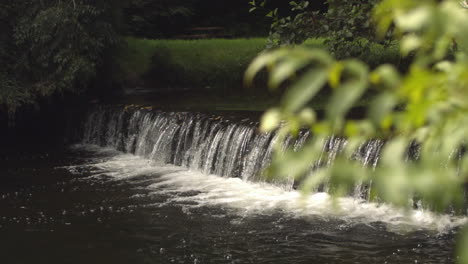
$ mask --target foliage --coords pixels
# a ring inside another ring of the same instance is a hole
[[[260,55],[251,65],[246,74],[246,80],[251,80],[258,71],[267,66],[271,73],[270,86],[275,88],[292,76],[302,73],[285,94],[279,107],[270,110],[264,115],[261,127],[263,131],[278,130],[283,137],[290,133],[294,135],[303,127],[309,127],[315,136],[299,151],[288,150],[283,154],[277,151],[270,171],[274,175],[286,175],[300,180],[305,191],[313,190],[326,182],[330,184],[331,191],[338,196],[352,193],[354,184],[363,183],[370,187],[369,200],[381,201],[404,207],[412,207],[418,199],[425,207],[441,212],[450,211],[464,213],[464,186],[468,179],[468,155],[462,155],[467,140],[468,116],[468,10],[461,8],[457,1],[382,0],[373,11],[377,33],[383,37],[394,25],[393,36],[401,43],[400,49],[402,56],[415,56],[407,73],[402,76],[394,66],[385,64],[371,71],[367,65],[355,59],[337,61],[324,51],[299,48],[283,48]],[[309,171],[313,160],[318,160],[324,140],[331,135],[338,135],[348,138],[348,142],[331,166]],[[385,139],[379,163],[376,168],[364,167],[352,157],[361,145],[374,138]],[[378,94],[368,107],[367,117],[361,120],[349,120],[345,117],[356,101],[368,90],[375,90]],[[332,91],[324,120],[317,120],[314,110],[305,106],[325,86],[331,87]],[[420,145],[417,159],[407,163],[409,145]],[[467,263],[466,254],[462,251],[464,259],[460,263]],[[455,39],[459,50],[453,51]],[[466,244],[460,247],[466,250]]]
[[[247,13],[248,6],[246,1],[232,0],[219,1],[217,0],[129,0],[129,4],[125,9],[125,21],[128,26],[127,35],[143,38],[170,38],[179,35],[183,35],[191,33],[189,29],[195,27],[213,26],[224,27],[223,34],[229,34],[235,37],[266,36],[268,31],[268,21],[265,17],[254,14]]]
[[[0,34],[0,60],[2,63],[2,67],[0,70],[0,107],[6,107],[12,112],[17,104],[22,103],[28,99],[27,91],[24,91],[17,82],[12,73],[14,72],[14,66],[17,52],[19,52],[17,48],[12,41],[12,37],[17,14],[21,6],[19,3],[12,1],[3,1],[0,5],[0,30],[3,34]]]
[[[175,29],[180,31],[184,27],[186,26],[195,14],[194,5],[195,0],[190,1],[176,0],[161,0],[157,1],[151,0],[131,0],[129,4],[125,9],[125,18],[131,35],[138,36],[152,37],[153,38],[166,36],[171,33],[170,31]]]
[[[102,55],[106,48],[116,44],[118,40],[112,24],[103,17],[104,10],[89,4],[85,1],[65,2],[60,1],[56,3],[51,3],[46,8],[37,6],[30,11],[29,15],[22,18],[15,31],[15,37],[17,44],[23,51],[23,55],[19,59],[18,67],[23,70],[23,74],[29,77],[34,90],[44,96],[57,91],[72,90],[80,90],[85,88],[89,80],[93,78],[97,72],[98,65],[102,63]]]
[[[390,42],[376,39],[372,25],[371,10],[379,0],[360,0],[356,1],[326,0],[327,10],[310,9],[311,1],[301,0],[299,1],[291,1],[290,6],[292,14],[285,16],[280,15],[278,7],[266,14],[273,19],[270,32],[270,47],[299,44],[309,38],[318,36],[327,37],[327,45],[332,52],[338,57],[343,58],[353,56],[362,56],[373,42],[378,42],[386,45]],[[266,0],[258,3],[251,1],[251,11],[261,8],[264,9]]]
[[[279,14],[279,9],[275,8],[267,13],[266,16],[273,19],[271,26],[268,47],[271,47],[285,45],[299,44],[303,42],[311,36],[310,31],[310,26],[313,22],[313,18],[308,16],[307,8],[309,7],[309,1],[301,1],[297,3],[293,0],[291,3],[290,1],[291,9],[295,14],[283,17]],[[258,3],[254,0],[248,3],[253,7],[249,8],[251,12],[258,9],[265,9],[266,0],[262,1]]]
[[[102,0],[98,1],[83,0],[65,1],[31,1],[23,0],[21,1],[8,1],[3,4],[1,15],[7,22],[2,24],[2,28],[10,33],[0,40],[0,55],[5,64],[4,70],[0,75],[1,80],[0,93],[0,105],[5,106],[12,111],[21,104],[33,102],[39,97],[48,96],[59,93],[69,92],[78,93],[83,91],[96,76],[105,59],[107,54],[117,43],[119,39],[115,29],[115,24],[120,2]]]

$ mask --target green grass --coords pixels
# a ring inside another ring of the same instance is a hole
[[[267,38],[233,39],[174,40],[157,40],[130,38],[126,38],[126,45],[120,53],[117,62],[123,73],[116,77],[128,87],[143,87],[157,90],[160,88],[174,90],[176,95],[183,88],[198,91],[190,95],[182,93],[167,102],[156,98],[150,99],[160,104],[171,105],[177,104],[182,107],[197,109],[201,108],[245,110],[262,110],[277,103],[280,96],[268,93],[266,87],[266,74],[260,77],[254,88],[247,89],[242,86],[243,75],[250,62],[264,49],[267,42]],[[384,62],[398,64],[399,60],[398,49],[397,45],[387,48],[377,44],[370,44],[359,58],[374,67]],[[310,48],[325,47],[325,38],[308,39],[303,45]],[[313,104],[317,108],[323,108],[323,103],[327,101],[322,98]],[[350,48],[359,49],[358,44],[350,42]],[[335,54],[339,57],[345,57],[341,54]]]
[[[239,39],[219,39],[197,40],[155,40],[127,38],[127,46],[117,60],[126,78],[131,79],[144,80],[148,86],[159,86],[183,88],[202,88],[213,87],[227,89],[239,89],[242,84],[243,73],[254,57],[264,49],[266,42],[265,38]]]
[[[132,81],[143,82],[145,86],[150,87],[160,86],[165,87],[188,88],[207,88],[238,89],[242,84],[242,79],[246,68],[259,52],[263,51],[267,42],[266,38],[234,39],[173,40],[157,40],[130,38],[126,38],[126,47],[122,49],[117,61],[123,72],[123,79],[130,82],[130,87]],[[385,62],[399,64],[399,57],[397,44],[388,48],[378,44],[371,44],[357,57],[373,67]],[[307,47],[324,47],[325,38],[308,39],[303,45]],[[361,49],[357,43],[349,42],[349,50],[356,50]],[[342,54],[335,54],[339,58],[347,57]]]

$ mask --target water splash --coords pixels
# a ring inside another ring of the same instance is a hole
[[[94,174],[90,177],[118,180],[123,180],[136,183],[140,188],[142,184],[155,196],[165,196],[167,199],[152,205],[157,207],[172,206],[180,207],[188,214],[193,210],[201,207],[220,206],[227,209],[226,214],[236,214],[243,218],[252,215],[269,215],[280,212],[291,218],[332,220],[337,219],[344,221],[349,225],[365,224],[371,227],[383,223],[388,231],[402,234],[407,232],[422,231],[432,231],[436,234],[444,234],[467,223],[466,217],[437,214],[422,209],[412,210],[399,209],[385,204],[370,203],[361,198],[349,197],[333,199],[328,193],[320,192],[306,195],[296,190],[286,190],[278,186],[262,182],[250,182],[237,178],[221,177],[184,169],[178,166],[156,166],[155,162],[129,154],[112,152],[108,149],[102,149],[87,145],[82,145],[78,148],[109,155],[108,159],[97,158],[94,162],[84,165]],[[70,172],[77,169],[73,167],[69,167]]]
[[[261,173],[271,162],[273,148],[279,137],[276,133],[258,133],[257,124],[246,119],[238,121],[231,121],[218,117],[196,113],[180,112],[176,113],[152,111],[146,109],[102,107],[91,111],[85,125],[83,143],[110,147],[154,161],[159,165],[171,164],[183,167],[206,174],[215,174],[219,176],[240,178],[246,181],[258,182],[263,180]],[[348,144],[345,138],[331,137],[324,142],[322,156],[315,162],[320,166],[330,166],[338,154]],[[364,166],[376,166],[383,141],[375,140],[361,145],[353,158],[361,161]],[[288,137],[283,143],[283,148],[299,149],[310,136],[310,131],[302,131],[297,138]],[[357,184],[352,195],[358,198],[367,197],[369,192],[368,184]],[[278,183],[286,189],[293,189],[295,183],[293,179],[285,179]],[[320,190],[327,191],[327,184]]]

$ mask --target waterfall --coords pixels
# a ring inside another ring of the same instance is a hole
[[[261,172],[271,162],[272,150],[278,135],[274,133],[258,133],[258,123],[247,119],[236,121],[228,120],[222,117],[199,113],[181,112],[163,112],[140,108],[98,107],[90,112],[85,123],[84,130],[83,143],[109,147],[151,160],[160,165],[171,164],[207,174],[213,174],[224,177],[237,177],[247,181],[261,181]],[[376,166],[383,141],[375,140],[362,145],[353,158],[360,160],[364,166]],[[331,163],[347,142],[344,138],[330,137],[324,144],[322,156],[316,163],[326,165]],[[287,138],[284,143],[284,147],[291,147],[297,149],[311,136],[309,131],[302,131],[297,138]],[[365,197],[368,191],[366,186],[357,184],[353,195],[357,197]],[[294,181],[290,179],[280,183],[290,188],[294,187]]]

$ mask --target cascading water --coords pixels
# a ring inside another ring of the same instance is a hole
[[[271,162],[273,148],[278,139],[277,133],[260,133],[257,128],[258,123],[247,119],[232,121],[219,116],[186,112],[160,112],[145,108],[127,107],[98,107],[90,112],[85,122],[83,143],[107,147],[138,156],[123,156],[114,161],[101,163],[95,165],[105,171],[118,170],[118,178],[137,177],[141,172],[141,168],[130,163],[149,161],[153,163],[150,167],[142,165],[144,175],[151,168],[157,171],[169,165],[176,165],[176,173],[166,173],[163,181],[150,185],[151,188],[179,188],[196,192],[206,190],[206,194],[189,195],[188,198],[176,196],[175,200],[180,201],[188,199],[192,202],[198,198],[202,204],[209,200],[214,203],[229,201],[231,206],[242,208],[257,208],[282,207],[287,203],[289,209],[299,214],[334,214],[329,198],[327,183],[320,187],[309,201],[307,206],[296,205],[298,192],[293,190],[296,184],[293,179],[286,179],[265,187],[263,178],[261,173]],[[371,190],[368,184],[356,184],[349,197],[341,201],[342,210],[346,209],[348,216],[356,215],[356,210],[361,212],[354,217],[370,219],[361,221],[381,221],[385,219],[391,225],[401,222],[401,212],[384,209],[384,205],[365,203]],[[329,166],[348,143],[346,139],[332,136],[323,142],[321,156],[311,166],[311,171],[316,166]],[[361,161],[363,166],[377,166],[380,152],[384,142],[380,140],[372,140],[361,145],[351,158]],[[424,225],[437,227],[440,231],[448,226],[455,226],[465,221],[445,216],[440,226],[439,221],[431,216]],[[302,131],[297,138],[285,138],[283,146],[298,150],[311,135],[309,131]],[[415,211],[412,217],[420,226],[419,219],[425,219],[426,213]],[[234,180],[242,179],[242,185]],[[272,194],[264,195],[266,190]],[[180,168],[186,171],[179,173]],[[369,213],[378,218],[370,217]]]
[[[256,131],[257,123],[237,117],[233,119],[194,113],[167,113],[144,109],[116,107],[97,107],[90,112],[81,130],[83,144],[61,150],[54,150],[26,159],[22,155],[0,158],[0,173],[4,179],[0,185],[0,235],[1,259],[6,263],[30,263],[34,262],[61,263],[198,263],[366,263],[455,263],[454,250],[457,230],[468,222],[466,217],[447,214],[436,214],[419,207],[412,210],[399,209],[389,205],[365,201],[369,186],[357,184],[349,197],[333,199],[326,193],[326,185],[307,195],[295,190],[290,180],[272,184],[264,182],[260,175],[261,170],[270,162],[273,146],[279,137],[275,133],[261,134]],[[310,169],[330,164],[348,142],[342,138],[332,137],[323,142],[323,152]],[[383,142],[370,141],[360,146],[351,158],[362,162],[363,166],[376,166]],[[312,135],[303,130],[297,139],[287,138],[283,144],[297,150]],[[417,151],[410,154],[410,158],[417,158]]]
[[[247,180],[255,178],[261,168],[268,162],[269,155],[264,152],[270,152],[273,135],[255,133],[255,124],[245,120],[235,123],[212,117],[208,117],[201,114],[156,112],[139,109],[119,109],[105,108],[91,112],[85,124],[84,143],[112,147],[116,149],[152,160],[159,164],[172,164],[209,174],[230,177],[239,177]]]
[[[270,164],[273,147],[278,136],[274,133],[259,133],[256,128],[258,124],[247,119],[237,121],[229,121],[219,117],[183,112],[160,112],[147,109],[102,107],[90,112],[85,124],[84,137],[83,143],[109,147],[155,161],[158,165],[171,164],[184,167],[207,174],[213,174],[225,177],[237,177],[249,181],[261,181],[261,171]],[[364,166],[375,166],[383,141],[375,140],[362,145],[354,158],[361,160]],[[346,143],[345,138],[331,137],[324,144],[322,157],[316,162],[320,164],[329,165]],[[302,131],[296,139],[287,138],[284,143],[285,147],[299,148],[311,134],[307,131]],[[364,196],[367,191],[365,186],[357,185],[354,194],[357,198]],[[293,180],[286,180],[286,188],[292,189],[294,183]]]

